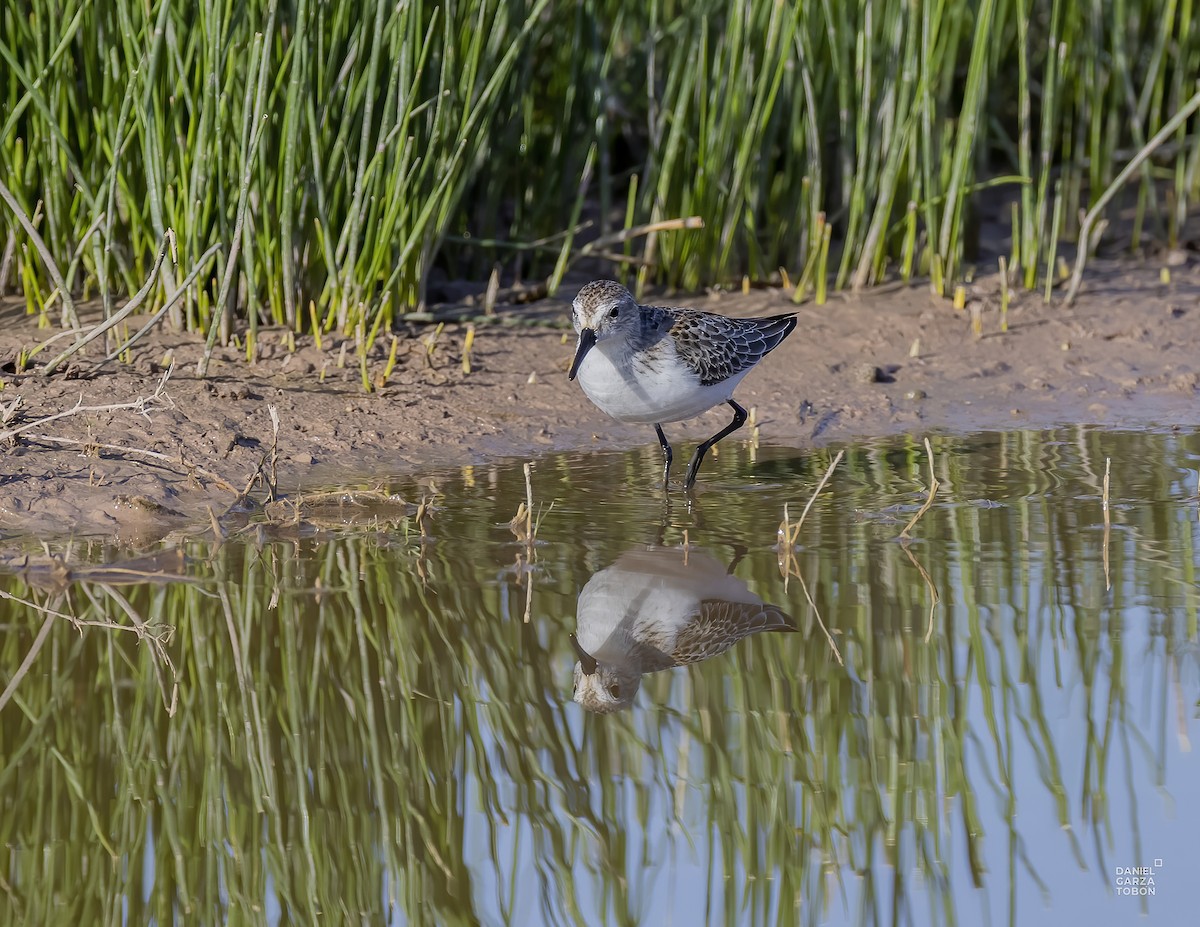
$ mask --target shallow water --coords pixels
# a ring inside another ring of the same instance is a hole
[[[1189,923],[1200,900],[1195,832],[1200,816],[1197,496],[1200,438],[1194,434],[1068,430],[932,439],[939,491],[904,543],[898,536],[927,498],[929,461],[917,441],[885,441],[848,448],[794,538],[776,549],[785,503],[794,524],[833,457],[729,442],[703,469],[694,500],[658,489],[658,450],[544,458],[531,471],[536,537],[530,546],[508,526],[527,490],[520,462],[383,483],[392,500],[360,493],[354,505],[319,500],[223,522],[221,544],[209,529],[136,553],[83,539],[49,543],[56,565],[33,543],[9,544],[2,613],[0,725],[0,921],[33,923],[165,922],[616,923],[940,924],[945,923]],[[622,665],[620,711],[592,714],[573,701],[573,632],[594,654],[623,617],[603,656]],[[684,667],[632,676],[688,637],[690,611],[712,618],[730,649]],[[796,632],[752,629],[766,602],[789,618]],[[1108,527],[1103,507],[1106,460],[1111,461]]]

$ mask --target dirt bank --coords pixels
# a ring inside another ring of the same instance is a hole
[[[275,470],[281,488],[337,484],[353,478],[574,448],[627,447],[655,441],[651,428],[614,423],[592,406],[565,376],[575,339],[562,328],[580,279],[554,300],[500,310],[500,315],[521,325],[477,325],[469,375],[461,369],[465,326],[449,324],[430,347],[433,327],[414,327],[398,333],[396,366],[387,382],[365,393],[354,344],[328,335],[319,349],[309,337],[296,337],[292,351],[284,330],[261,331],[255,364],[246,364],[244,350],[220,349],[206,380],[194,372],[203,346],[195,337],[162,331],[134,348],[132,362],[99,366],[100,348],[85,350],[50,378],[36,368],[70,341],[64,337],[35,357],[30,372],[16,373],[16,356],[48,338],[15,302],[0,304],[0,405],[7,420],[0,431],[32,426],[0,443],[0,535],[114,534],[135,543],[227,509],[257,473],[270,473],[273,432],[270,407],[279,415]],[[971,315],[929,295],[926,285],[887,288],[859,297],[834,295],[826,306],[800,306],[800,328],[739,388],[738,401],[756,408],[763,441],[802,448],[871,435],[1036,427],[1067,422],[1123,425],[1200,425],[1200,259],[1177,252],[1167,285],[1159,277],[1166,259],[1141,264],[1105,262],[1090,266],[1084,294],[1072,309],[1021,292],[1008,312],[1008,332],[1000,332],[998,278],[982,277],[969,290],[982,322],[982,337],[972,331]],[[789,295],[776,289],[672,300],[735,316],[791,310]],[[716,410],[669,433],[693,438],[714,432],[725,416]],[[368,377],[379,383],[391,341],[382,337],[367,360]],[[77,413],[41,423],[37,421],[80,405]]]

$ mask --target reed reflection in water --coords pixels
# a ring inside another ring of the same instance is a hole
[[[33,546],[9,541],[0,638],[0,921],[15,923],[386,921],[416,923],[865,923],[869,924],[1118,922],[1187,923],[1200,902],[1194,846],[1200,810],[1195,739],[1198,700],[1196,436],[1070,430],[934,439],[939,494],[905,545],[896,536],[925,498],[928,464],[917,440],[851,446],[787,551],[775,548],[784,503],[800,511],[832,455],[734,445],[722,452],[693,505],[664,504],[649,475],[655,447],[632,453],[549,458],[534,465],[534,491],[543,513],[536,539],[514,540],[506,526],[525,492],[520,464],[442,474],[421,518],[401,506],[374,521],[324,512],[286,530],[253,525],[221,544],[200,533],[136,555],[87,541],[53,544],[57,567]],[[582,590],[631,551],[681,559],[687,550],[733,601],[769,603],[791,617],[798,633],[751,635],[716,659],[645,675],[632,708],[606,716],[584,712],[568,698]],[[1115,870],[1157,860],[1155,896],[1119,896]],[[396,480],[392,489],[415,501],[431,491],[425,481]],[[1101,502],[1105,459],[1113,461],[1108,525]]]

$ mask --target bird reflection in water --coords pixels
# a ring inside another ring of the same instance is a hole
[[[630,706],[639,688],[643,674],[694,663],[719,655],[750,634],[766,631],[796,631],[795,623],[786,613],[755,595],[712,556],[694,550],[654,549],[628,551],[609,567],[593,575],[579,594],[576,632],[570,638],[578,660],[574,669],[574,700],[590,711],[607,714]]]

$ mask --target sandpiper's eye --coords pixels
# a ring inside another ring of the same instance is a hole
[[[609,693],[613,699],[619,699],[620,695],[620,688],[618,684],[613,684],[608,689]]]
[[[619,316],[619,307],[615,307],[610,310],[609,318],[613,320],[617,319]]]

